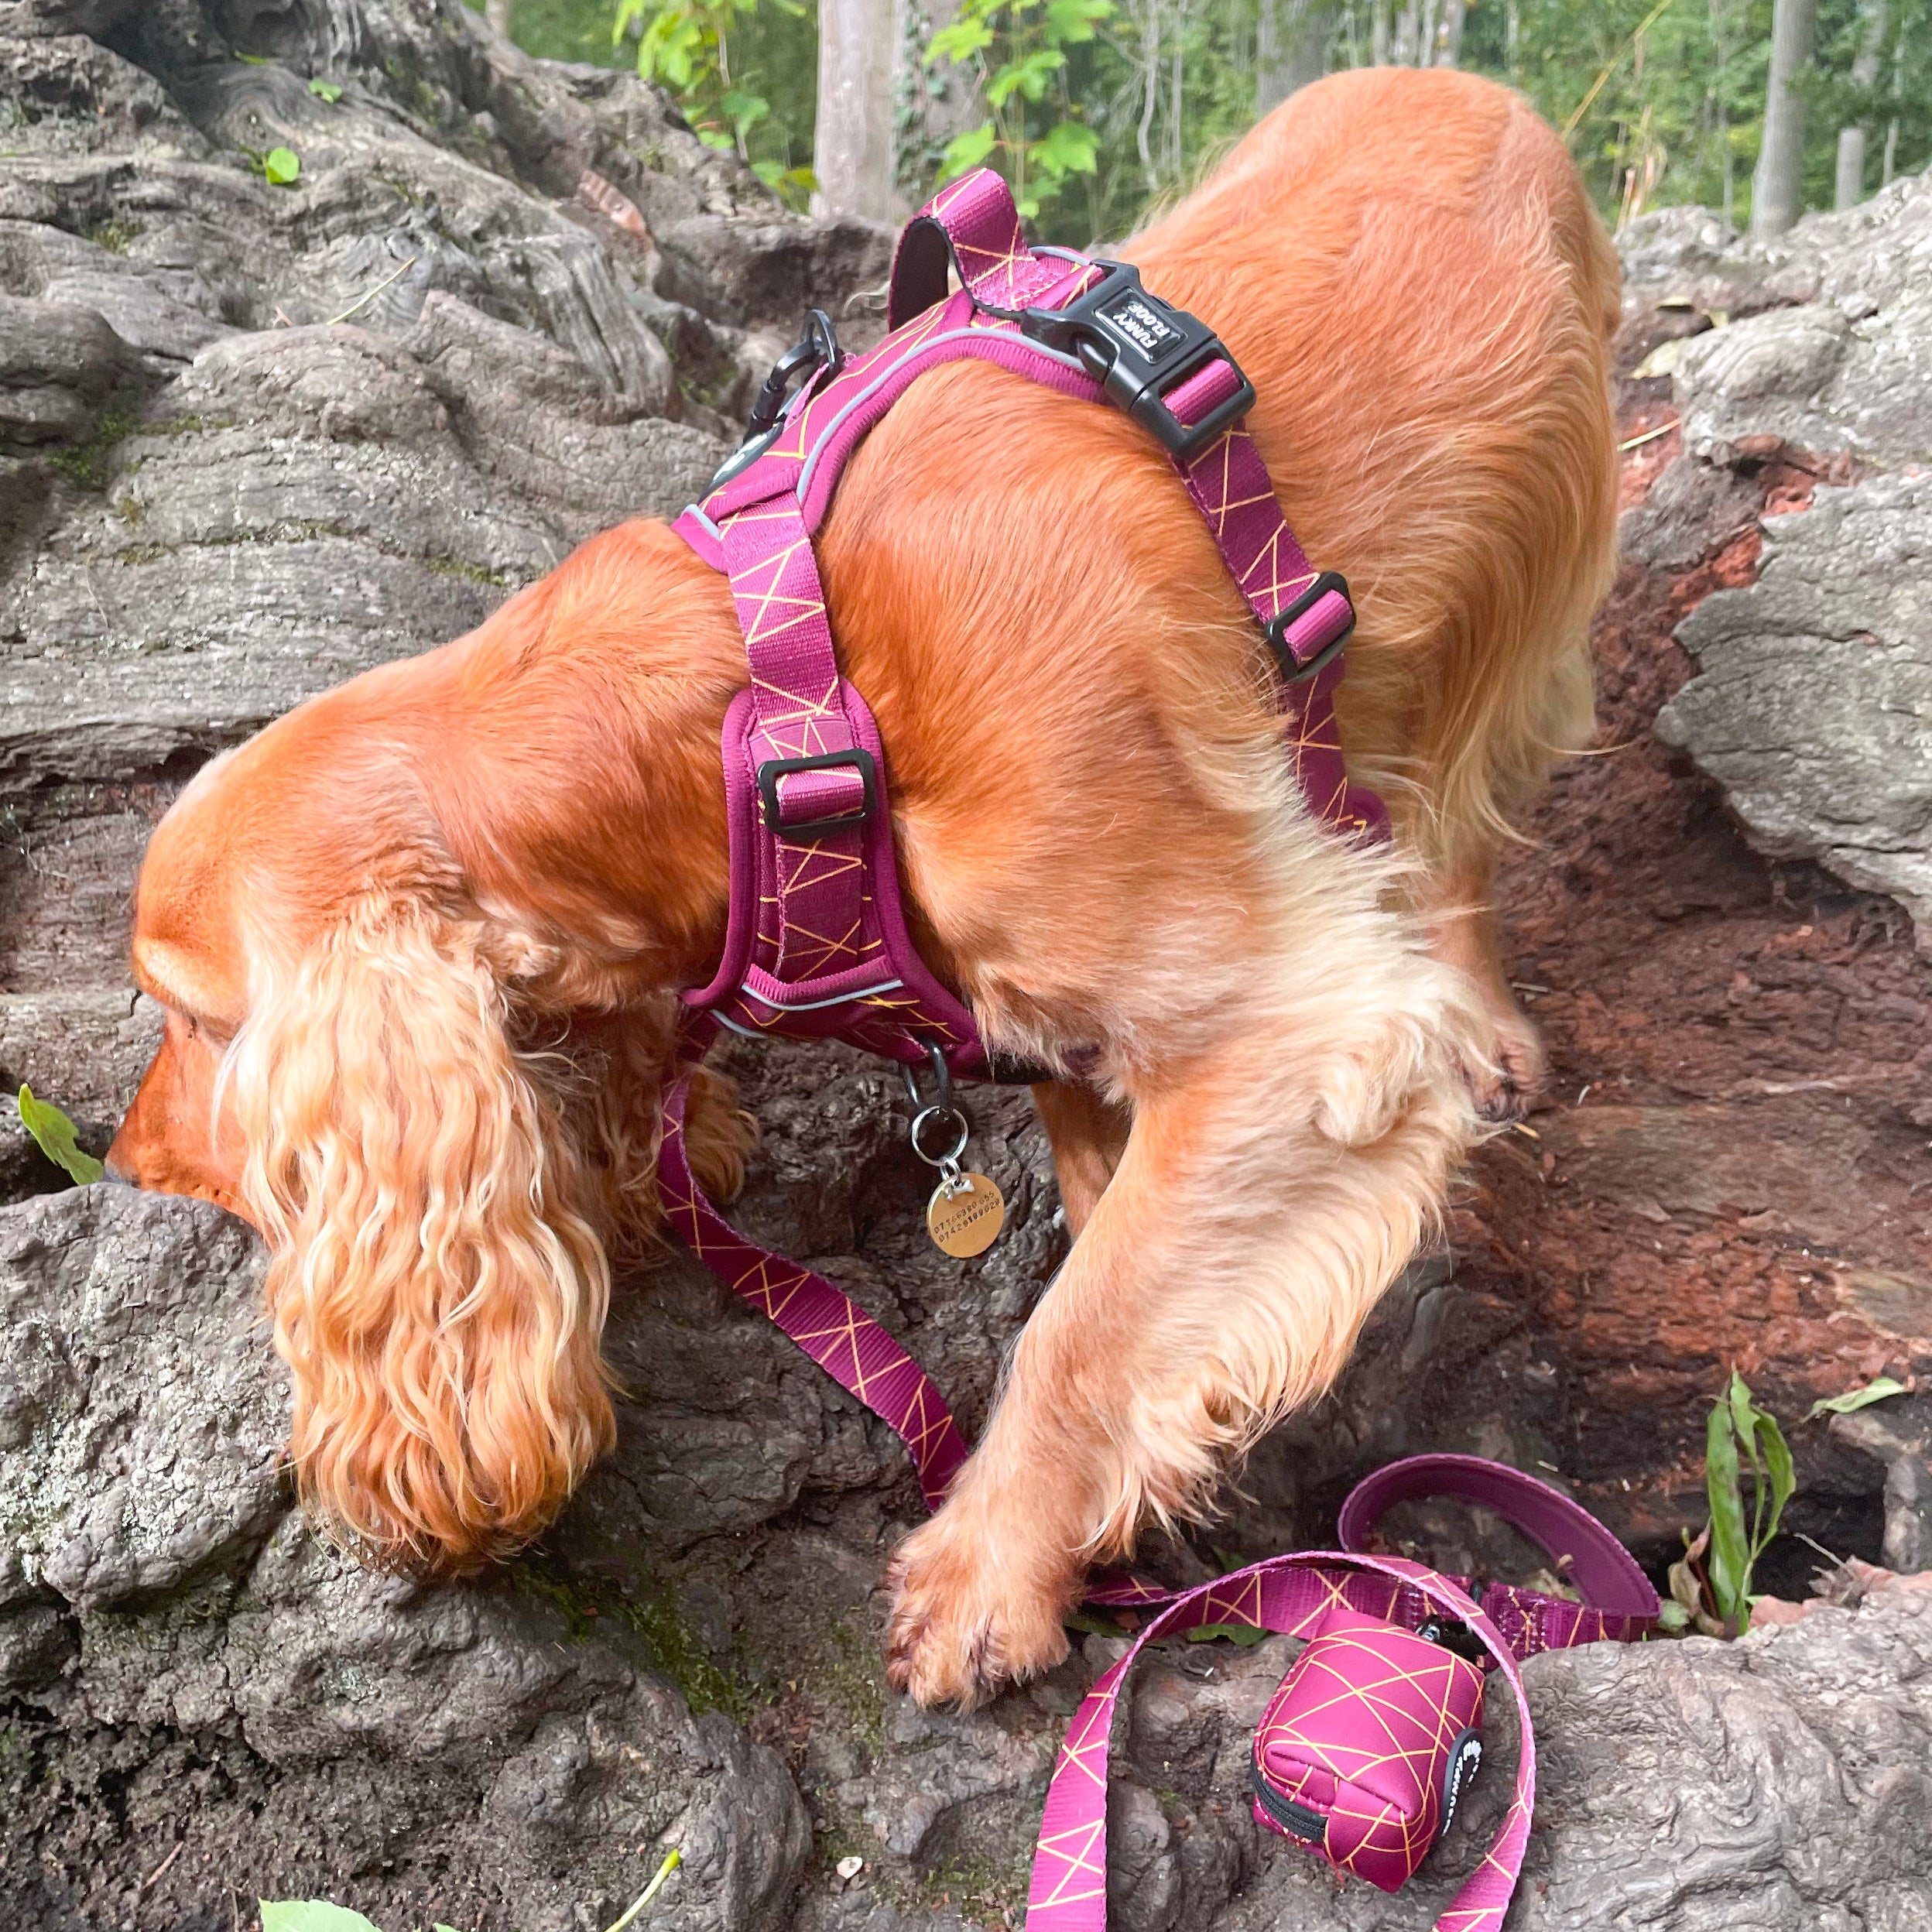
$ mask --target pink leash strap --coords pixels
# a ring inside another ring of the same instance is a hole
[[[663,1129],[658,1166],[659,1194],[671,1225],[695,1258],[734,1292],[760,1310],[824,1370],[899,1434],[912,1457],[928,1508],[936,1510],[968,1452],[958,1428],[934,1384],[877,1321],[825,1278],[748,1241],[726,1222],[697,1184],[686,1158],[683,1126],[691,1081],[688,1073],[677,1081],[663,1102]]]
[[[1415,1606],[1427,1604],[1466,1624],[1479,1638],[1511,1687],[1520,1720],[1521,1745],[1512,1804],[1485,1858],[1437,1922],[1437,1932],[1499,1932],[1520,1872],[1535,1802],[1535,1757],[1530,1715],[1516,1663],[1502,1634],[1475,1603],[1449,1580],[1402,1558],[1319,1551],[1279,1556],[1180,1595],[1145,1626],[1125,1656],[1099,1677],[1070,1721],[1049,1789],[1030,1884],[1027,1915],[1029,1932],[1106,1932],[1106,1807],[1110,1732],[1115,1706],[1129,1673],[1148,1642],[1178,1630],[1219,1622],[1306,1636],[1336,1603],[1413,1629],[1422,1619]]]
[[[1603,1525],[1563,1493],[1526,1473],[1472,1456],[1437,1454],[1410,1457],[1371,1474],[1351,1492],[1339,1515],[1337,1533],[1344,1550],[1359,1554],[1382,1512],[1400,1500],[1444,1496],[1491,1509],[1540,1546],[1584,1600],[1574,1601],[1516,1586],[1490,1583],[1482,1591],[1482,1606],[1519,1657],[1599,1640],[1635,1641],[1654,1627],[1660,1609],[1656,1591],[1629,1552]]]

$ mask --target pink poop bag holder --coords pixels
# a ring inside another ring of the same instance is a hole
[[[1438,1932],[1498,1932],[1513,1894],[1529,1834],[1536,1786],[1533,1733],[1517,1663],[1535,1653],[1603,1639],[1636,1640],[1654,1626],[1659,1602],[1646,1577],[1610,1533],[1570,1499],[1532,1477],[1479,1458],[1446,1454],[1414,1457],[1379,1470],[1351,1492],[1338,1519],[1340,1550],[1279,1556],[1169,1598],[1110,1580],[1093,1594],[1096,1603],[1147,1605],[1154,1612],[1125,1655],[1098,1678],[1070,1724],[1047,1797],[1028,1906],[1030,1932],[1105,1932],[1107,1738],[1125,1677],[1148,1643],[1193,1628],[1224,1623],[1299,1636],[1308,1640],[1264,1712],[1250,1755],[1251,1797],[1255,1821],[1347,1872],[1394,1893],[1413,1875],[1451,1821],[1458,1797],[1478,1766],[1486,1671],[1501,1671],[1518,1706],[1521,1745],[1512,1803],[1488,1851],[1437,1922]],[[1582,1601],[1438,1574],[1420,1564],[1364,1549],[1377,1519],[1396,1501],[1441,1495],[1488,1508],[1540,1545],[1580,1591]]]

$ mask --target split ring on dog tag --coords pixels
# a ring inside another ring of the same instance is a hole
[[[1004,1227],[1004,1197],[989,1177],[963,1170],[958,1160],[969,1139],[970,1126],[963,1114],[950,1103],[950,1083],[946,1084],[937,1103],[918,1106],[911,1124],[909,1139],[913,1150],[922,1161],[940,1170],[940,1179],[928,1204],[926,1218],[930,1236],[942,1251],[956,1258],[971,1258],[985,1251]],[[955,1130],[952,1142],[943,1153],[930,1152],[923,1139],[928,1129],[951,1121]],[[917,1090],[909,1076],[908,1084],[917,1103]]]

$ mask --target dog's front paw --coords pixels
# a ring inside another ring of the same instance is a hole
[[[1489,1064],[1477,1067],[1465,1066],[1465,1074],[1475,1112],[1484,1122],[1502,1125],[1523,1120],[1546,1080],[1547,1060],[1540,1036],[1529,1019],[1514,1009],[1495,1016],[1494,1035],[1488,1043]]]
[[[895,1556],[887,1581],[892,1596],[886,1657],[890,1681],[923,1706],[950,1704],[971,1708],[1002,1686],[1052,1667],[1068,1655],[1069,1643],[1061,1621],[1078,1595],[1079,1569],[1042,1548],[1016,1548],[1011,1533],[967,1517],[954,1504],[907,1539]]]

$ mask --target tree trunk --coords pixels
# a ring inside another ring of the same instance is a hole
[[[1774,0],[1771,55],[1762,144],[1754,174],[1751,231],[1755,238],[1773,237],[1790,228],[1801,211],[1805,102],[1794,83],[1811,61],[1817,0]]]
[[[507,39],[510,34],[510,19],[512,0],[486,0],[485,18],[489,26],[496,32]]]
[[[1391,60],[1393,64],[1408,66],[1416,64],[1420,22],[1419,14],[1420,0],[1406,0],[1396,19]]]
[[[1438,28],[1434,65],[1453,69],[1459,65],[1460,48],[1467,12],[1466,0],[1445,0]]]
[[[1834,208],[1841,212],[1854,207],[1864,198],[1863,181],[1865,156],[1865,132],[1862,126],[1848,125],[1841,128],[1838,138]]]
[[[1334,29],[1338,10],[1331,0],[1262,0],[1256,40],[1256,114],[1264,114],[1302,87],[1322,77],[1327,70],[1327,43]]]
[[[893,91],[899,34],[894,0],[820,0],[814,169],[819,187],[811,204],[815,214],[851,214],[889,222],[902,214],[894,178]]]
[[[1854,207],[1864,198],[1864,173],[1866,146],[1866,130],[1862,124],[1845,125],[1839,131],[1834,193],[1834,209],[1841,211]],[[1871,0],[1863,36],[1850,74],[1854,85],[1869,91],[1878,80],[1889,22],[1886,0]]]

